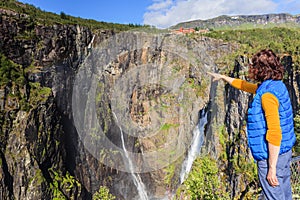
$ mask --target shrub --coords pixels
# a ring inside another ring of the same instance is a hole
[[[100,186],[99,190],[93,195],[93,200],[112,200],[116,199],[116,197],[109,193],[109,189],[105,186]]]
[[[225,190],[222,184],[218,175],[219,173],[217,162],[208,156],[202,156],[204,157],[199,157],[194,161],[192,170],[184,183],[183,188],[180,188],[184,194],[184,196],[189,198],[193,200],[202,199],[212,200],[213,199],[229,199],[229,194]]]

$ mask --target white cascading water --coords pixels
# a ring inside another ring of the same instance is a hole
[[[187,157],[183,163],[182,168],[180,175],[180,183],[183,183],[190,171],[192,167],[192,165],[197,156],[198,155],[199,155],[202,144],[203,146],[204,138],[204,130],[205,126],[207,123],[207,112],[203,108],[200,112],[200,118],[198,123],[194,129],[193,132],[193,137],[192,142],[190,148],[188,152],[188,156]]]
[[[118,126],[120,130],[122,143],[122,147],[125,155],[124,162],[129,165],[127,165],[127,166],[133,178],[133,181],[137,189],[139,196],[139,200],[148,200],[148,198],[144,183],[142,182],[141,177],[137,174],[134,173],[134,169],[132,161],[125,146],[124,135],[121,126],[118,125]],[[119,123],[118,120],[118,119],[114,112],[113,113],[113,114],[116,120],[117,124]]]

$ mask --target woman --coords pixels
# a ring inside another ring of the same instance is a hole
[[[247,124],[248,144],[251,150],[252,155],[257,162],[258,174],[264,195],[267,199],[292,200],[292,195],[290,181],[290,162],[292,155],[291,149],[295,143],[296,139],[294,131],[292,107],[287,89],[282,81],[284,72],[284,68],[279,59],[271,49],[264,49],[257,53],[252,57],[252,61],[249,67],[248,77],[259,83],[254,84],[240,79],[236,79],[223,75],[215,73],[208,73],[216,80],[222,79],[238,89],[255,94],[252,102],[248,110]]]

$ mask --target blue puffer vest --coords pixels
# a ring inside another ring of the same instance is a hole
[[[282,154],[290,150],[293,146],[296,140],[294,131],[293,118],[293,113],[288,91],[286,87],[282,81],[272,80],[266,80],[260,85],[256,91],[256,94],[248,110],[247,128],[248,136],[248,144],[251,150],[253,156],[256,161],[261,160],[268,159],[268,148],[266,138],[267,126],[265,117],[261,102],[261,97],[264,93],[268,92],[276,96],[279,102],[279,108],[280,124],[282,132],[282,138],[281,143],[280,150],[279,154]]]

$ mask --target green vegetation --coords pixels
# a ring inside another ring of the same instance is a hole
[[[113,200],[117,198],[111,194],[110,195],[109,189],[105,186],[100,186],[99,190],[93,195],[93,200]]]
[[[229,57],[225,59],[224,65],[231,66],[235,63],[233,62],[238,55],[250,55],[264,48],[270,48],[275,51],[279,55],[283,55],[288,54],[293,57],[294,65],[299,67],[300,61],[300,53],[299,49],[300,43],[300,28],[294,28],[276,27],[272,28],[266,29],[257,28],[253,29],[237,30],[215,30],[203,35],[214,38],[221,39],[226,42],[232,42],[237,44],[239,48]]]
[[[163,125],[162,126],[160,129],[161,131],[165,131],[171,129],[169,128],[174,128],[179,127],[179,124],[172,124],[166,123]]]
[[[0,87],[7,85],[7,84],[13,80],[19,85],[23,85],[25,81],[21,66],[14,63],[10,60],[5,57],[1,52],[0,54],[0,78],[1,76],[0,83]]]
[[[177,191],[177,197],[181,196],[190,199],[216,199],[220,200],[226,199],[230,199],[231,192],[230,187],[231,182],[227,181],[233,179],[229,177],[239,177],[241,185],[237,186],[241,190],[238,198],[243,199],[253,199],[259,192],[256,167],[255,163],[246,156],[246,148],[243,148],[239,141],[244,133],[236,134],[233,138],[229,138],[224,126],[219,129],[219,137],[221,152],[218,159],[213,159],[208,155],[199,157],[194,161],[192,169],[184,183]],[[231,148],[239,149],[239,151],[244,151],[232,155],[229,153],[233,150]]]
[[[62,173],[58,172],[51,168],[50,167],[49,171],[52,176],[53,181],[54,182],[50,183],[50,190],[52,191],[53,199],[54,200],[60,200],[67,199],[68,195],[66,194],[71,194],[71,200],[72,199],[77,199],[77,197],[72,196],[72,195],[81,193],[81,184],[72,176],[67,172],[64,176]],[[77,192],[74,191],[76,190]]]
[[[22,66],[16,64],[10,60],[6,58],[3,54],[0,53],[0,89],[6,86],[9,86],[10,90],[7,98],[16,105],[11,105],[10,108],[13,109],[15,108],[27,111],[32,107],[37,107],[38,103],[46,101],[52,93],[51,89],[47,87],[43,87],[37,82],[30,82],[26,81],[26,72],[22,68]],[[29,100],[25,93],[25,87],[30,88],[30,95]]]
[[[284,23],[280,24],[274,23],[261,24],[247,23],[243,23],[240,25],[232,26],[226,25],[228,26],[223,26],[210,29],[211,30],[220,30],[218,31],[227,30],[239,30],[256,29],[262,29],[279,28],[293,28],[298,27],[299,29],[299,24],[288,22],[290,23]]]
[[[165,175],[163,180],[165,185],[166,185],[167,191],[168,192],[170,192],[172,188],[175,188],[178,182],[178,175],[180,172],[181,168],[178,167],[179,166],[181,167],[181,165],[184,159],[184,156],[181,157],[172,163],[170,163],[167,167],[163,168],[163,171]]]
[[[164,169],[166,174],[164,178],[164,182],[167,186],[168,187],[172,188],[170,187],[172,187],[172,183],[174,182],[173,178],[174,180],[175,169],[176,169],[174,164],[171,164],[169,165]]]
[[[52,92],[51,88],[47,87],[42,87],[39,82],[31,82],[29,83],[30,87],[30,102],[31,106],[35,107],[37,105],[41,102],[42,102],[46,101],[51,94],[52,94]]]
[[[205,79],[201,79],[201,81],[197,80],[199,79],[193,78],[187,78],[184,83],[182,87],[182,89],[187,88],[185,87],[190,87],[195,93],[197,96],[201,97],[205,97],[207,91],[208,91],[207,89],[208,85],[209,85],[207,80]]]
[[[19,108],[23,110],[28,110],[29,105],[24,93],[23,87],[25,84],[26,80],[21,66],[13,62],[7,58],[1,53],[0,54],[0,78],[1,76],[0,83],[0,89],[2,89],[6,86],[10,87],[9,93],[6,98],[7,101],[14,102],[13,104],[8,105],[8,109],[12,109]]]
[[[296,146],[295,144],[293,151],[294,149],[294,156],[300,156],[300,144],[299,146],[300,142],[300,113],[297,113],[294,119],[294,123],[295,131],[297,139],[296,142]]]
[[[220,172],[218,168],[217,161],[213,159],[207,155],[208,156],[199,157],[194,161],[192,171],[190,172],[188,177],[182,186],[178,190],[176,195],[177,197],[181,196],[188,197],[188,199],[195,200],[200,199],[207,200],[220,199],[218,200],[230,199],[228,194],[225,190],[224,184],[220,181],[219,176]]]
[[[8,9],[11,10],[15,11],[19,13],[23,13],[28,15],[30,20],[32,21],[33,25],[37,25],[41,24],[41,25],[64,24],[76,24],[87,27],[91,28],[92,30],[99,29],[105,29],[119,31],[124,31],[136,28],[146,27],[150,27],[148,26],[143,26],[131,23],[127,25],[123,24],[110,23],[95,21],[97,20],[87,19],[83,19],[79,17],[75,17],[65,14],[67,13],[61,12],[60,15],[49,12],[42,11],[41,9],[37,8],[32,5],[28,4],[24,4],[16,1],[1,1],[0,4],[0,8]]]

